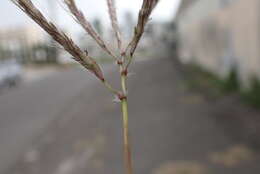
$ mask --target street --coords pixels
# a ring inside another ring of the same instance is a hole
[[[50,122],[58,117],[62,109],[67,106],[71,99],[78,96],[86,86],[90,87],[93,79],[91,78],[89,73],[83,73],[82,70],[77,70],[73,69],[73,70],[57,72],[49,75],[45,78],[38,81],[27,84],[23,84],[0,95],[0,148],[0,173],[1,173],[16,160],[21,153],[25,151],[32,142],[33,138],[40,135]]]
[[[108,173],[119,174],[123,173],[122,133],[120,105],[113,102],[113,96],[109,94],[97,80],[82,70],[70,69],[55,73],[27,86],[21,86],[5,93],[0,96],[0,174],[80,174],[86,173],[99,174]],[[243,137],[242,128],[227,118],[260,113],[251,111],[231,97],[226,98],[220,101],[207,101],[203,95],[188,90],[181,78],[175,71],[172,60],[168,58],[160,59],[136,63],[133,70],[136,74],[129,78],[129,88],[130,128],[133,148],[134,166],[135,173],[142,174],[180,174],[185,172],[192,174],[229,174],[233,173],[240,174],[258,174],[260,170],[258,163],[260,158],[256,149]],[[113,70],[108,72],[111,80],[115,83],[116,76]]]

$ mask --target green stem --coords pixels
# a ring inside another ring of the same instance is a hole
[[[111,92],[116,95],[118,94],[118,91],[111,86],[107,81],[103,81],[104,86]]]
[[[129,140],[129,136],[128,119],[128,105],[127,98],[123,98],[121,102],[123,117],[123,128],[124,146],[124,153],[125,163],[127,174],[133,174],[132,160],[131,153],[131,148]],[[124,93],[125,96],[126,94],[126,76],[122,75],[121,77],[121,81],[122,89]]]

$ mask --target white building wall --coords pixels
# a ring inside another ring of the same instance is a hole
[[[198,1],[180,15],[178,19],[180,43],[180,57],[183,62],[195,62],[207,69],[224,77],[233,67],[235,67],[243,84],[247,85],[251,77],[254,76],[260,77],[260,38],[259,34],[260,30],[259,26],[260,18],[260,0],[221,0],[223,1],[215,0],[213,1],[205,0]]]

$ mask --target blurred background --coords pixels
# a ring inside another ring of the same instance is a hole
[[[130,126],[135,173],[144,174],[259,174],[260,120],[260,50],[260,24],[260,0],[161,0],[153,13],[137,51],[135,61],[131,67],[128,86],[130,114]],[[109,173],[118,174],[124,173],[122,126],[120,104],[113,101],[113,96],[90,74],[73,61],[70,56],[39,27],[8,0],[3,0],[0,7],[0,174],[80,174],[87,173],[98,174]],[[81,48],[85,50],[101,64],[106,76],[115,86],[119,88],[117,67],[110,57],[100,49],[96,44],[71,17],[62,1],[47,0],[35,1],[35,5],[63,31],[69,35]],[[116,49],[116,41],[111,27],[105,0],[76,0],[77,4],[91,22],[96,30],[112,49]],[[123,1],[115,0],[125,46],[133,35],[133,29],[137,21],[138,12],[142,4],[140,0]]]

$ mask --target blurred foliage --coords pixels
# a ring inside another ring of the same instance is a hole
[[[226,95],[234,92],[239,91],[239,84],[236,71],[232,70],[225,78],[221,78],[210,72],[203,69],[199,66],[197,65],[191,64],[186,67],[186,69],[188,69],[186,76],[187,83],[189,87],[189,88],[194,89],[200,90],[206,93],[212,97],[218,97]]]
[[[256,108],[260,108],[260,81],[257,77],[253,77],[250,82],[249,87],[245,89],[240,86],[237,73],[234,69],[224,78],[220,78],[214,74],[210,72],[205,70],[199,66],[197,65],[191,64],[186,66],[186,80],[187,84],[190,89],[194,89],[206,94],[207,96],[216,98],[226,96],[224,95],[235,94],[233,93],[240,95],[242,100],[248,104]]]
[[[235,69],[232,69],[232,70],[227,77],[221,80],[220,80],[222,84],[221,87],[222,85],[222,90],[227,91],[225,92],[230,92],[237,91],[241,88],[240,87],[238,79],[237,73]]]
[[[1,45],[0,46],[0,60],[4,60],[10,58],[12,54],[11,53],[10,51],[6,49]]]
[[[257,77],[253,77],[251,80],[250,87],[248,89],[241,91],[242,96],[245,101],[251,105],[255,107],[260,108],[260,82],[258,78]]]
[[[47,44],[38,44],[33,47],[31,53],[33,58],[30,63],[44,64],[47,63],[47,64],[52,63],[57,63],[58,50],[54,46],[52,47]]]
[[[22,46],[22,47],[17,49],[11,50],[0,45],[0,60],[15,59],[21,63],[24,64],[32,64],[30,63],[42,64],[57,63],[58,50],[55,47],[55,46],[52,47],[47,44],[41,43],[42,44],[38,44],[31,47]]]

